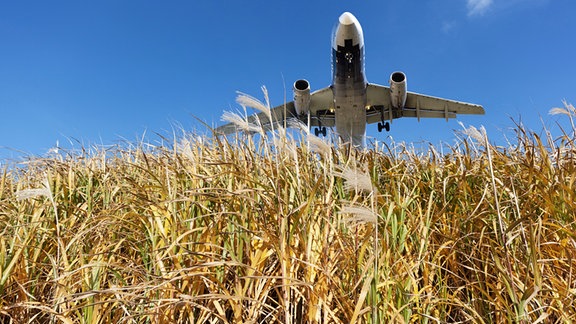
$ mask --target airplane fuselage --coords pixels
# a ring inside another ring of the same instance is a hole
[[[363,146],[364,142],[366,126],[366,95],[367,83],[364,66],[364,48],[363,31],[357,19],[351,14],[346,12],[340,16],[339,21],[334,33],[332,43],[332,66],[333,78],[331,87],[333,92],[336,131],[344,142],[351,142],[355,146]]]

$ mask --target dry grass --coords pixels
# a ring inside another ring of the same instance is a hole
[[[369,322],[562,323],[576,321],[576,153],[574,129],[557,139],[542,138],[517,126],[517,139],[506,148],[492,146],[483,130],[468,128],[448,153],[440,154],[432,146],[427,152],[416,152],[399,145],[361,152],[329,146],[315,138],[297,144],[279,128],[273,138],[242,136],[233,141],[185,136],[170,146],[140,146],[37,159],[0,171],[0,323],[48,322],[61,323],[334,323]]]

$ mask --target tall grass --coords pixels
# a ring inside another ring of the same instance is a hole
[[[234,139],[181,136],[168,145],[145,145],[70,154],[65,152],[46,158],[37,158],[0,171],[0,322],[5,323],[306,323],[393,322],[562,323],[576,320],[576,170],[574,129],[566,130],[560,138],[542,137],[517,125],[515,139],[506,147],[492,146],[484,129],[465,128],[458,143],[441,155],[434,146],[421,153],[398,144],[364,151],[332,146],[306,132],[298,142],[280,128],[273,137],[241,135]],[[572,118],[573,114],[568,104],[563,110]]]

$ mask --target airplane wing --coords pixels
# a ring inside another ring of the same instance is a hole
[[[456,118],[457,114],[484,114],[485,112],[482,106],[468,103],[429,96],[411,92],[407,92],[407,96],[405,105],[403,109],[395,109],[391,106],[390,91],[390,87],[373,84],[369,84],[367,88],[367,106],[371,107],[367,113],[367,123],[375,123],[384,120],[389,120],[402,117],[429,118]]]
[[[261,126],[265,131],[269,131],[279,126],[284,127],[290,127],[292,121],[299,121],[308,124],[307,115],[303,115],[299,116],[296,111],[293,101],[283,104],[271,109],[271,122],[269,117],[263,112],[248,116],[246,120],[250,125]],[[330,127],[334,126],[335,122],[333,110],[333,94],[330,86],[311,93],[310,106],[310,126],[318,126],[320,125]],[[216,133],[226,135],[234,133],[242,130],[242,128],[232,122],[218,127],[215,130]]]

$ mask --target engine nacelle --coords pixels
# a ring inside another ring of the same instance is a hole
[[[294,96],[294,104],[297,114],[300,115],[307,114],[310,108],[310,103],[311,99],[310,92],[310,83],[306,80],[302,79],[296,81],[293,86]]]
[[[400,109],[404,108],[406,102],[407,94],[407,82],[406,75],[402,72],[393,72],[390,77],[390,83],[391,103],[392,107],[396,109]]]

